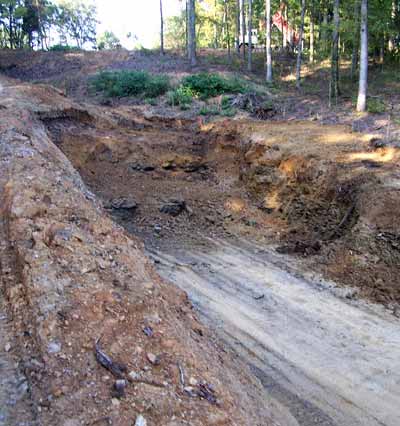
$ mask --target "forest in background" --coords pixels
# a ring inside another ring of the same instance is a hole
[[[160,5],[160,15],[153,18],[160,21],[160,47],[162,55],[168,49],[185,52],[191,64],[196,66],[196,51],[203,48],[226,50],[228,63],[232,63],[233,59],[240,60],[249,72],[253,71],[253,53],[265,52],[265,79],[271,84],[275,76],[273,70],[280,53],[292,55],[296,62],[296,87],[301,88],[302,64],[306,61],[311,64],[330,59],[331,73],[329,95],[331,103],[335,103],[340,93],[339,80],[340,61],[351,61],[351,79],[359,78],[360,85],[358,111],[366,110],[367,77],[368,63],[398,63],[400,58],[400,0],[285,0],[182,0],[182,14],[163,20],[163,9],[168,7],[168,1],[158,0]],[[120,40],[111,32],[107,31],[100,35],[96,34],[97,19],[95,3],[83,0],[61,0],[56,3],[49,0],[1,0],[0,5],[0,48],[15,49],[68,50],[73,49],[112,49],[121,48]]]

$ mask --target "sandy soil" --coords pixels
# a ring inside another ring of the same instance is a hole
[[[287,424],[299,426],[396,426],[399,420],[400,388],[399,359],[400,349],[399,321],[384,310],[364,303],[352,302],[346,297],[350,290],[342,290],[314,275],[304,276],[294,264],[288,265],[287,259],[258,245],[241,240],[215,240],[209,249],[178,250],[174,253],[150,252],[162,276],[178,285],[187,292],[206,323],[213,329],[248,362],[267,390],[278,419],[289,418]]]

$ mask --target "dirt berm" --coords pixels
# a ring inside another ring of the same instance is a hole
[[[19,372],[26,384],[12,401],[7,377],[2,377],[0,401],[6,401],[0,412],[0,423],[10,426],[18,424],[64,426],[93,425],[125,425],[144,424],[141,414],[149,426],[212,425],[273,425],[263,390],[243,365],[222,347],[197,319],[187,298],[183,292],[161,280],[143,253],[142,244],[107,217],[95,196],[88,190],[67,158],[50,140],[38,116],[85,116],[85,111],[55,90],[39,86],[19,85],[1,79],[0,132],[0,238],[1,244],[0,269],[4,308],[0,315],[9,319],[9,328],[1,343],[0,360]],[[114,388],[117,379],[126,381]]]

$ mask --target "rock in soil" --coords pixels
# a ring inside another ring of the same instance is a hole
[[[116,210],[133,210],[137,209],[138,205],[134,199],[127,197],[119,197],[121,198],[116,198],[112,200],[111,201],[111,207]]]
[[[137,416],[135,423],[135,426],[147,426],[147,422],[145,418],[141,415]]]
[[[171,200],[165,204],[160,208],[160,212],[167,214],[168,214],[175,217],[182,213],[186,208],[186,204],[184,200],[178,200],[174,199],[172,200]]]

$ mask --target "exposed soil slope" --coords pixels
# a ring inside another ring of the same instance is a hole
[[[399,150],[370,136],[352,132],[347,126],[324,126],[310,122],[264,122],[248,120],[226,120],[204,125],[201,121],[151,116],[131,107],[101,109],[102,119],[90,122],[87,117],[41,115],[52,137],[70,159],[93,191],[100,196],[111,215],[128,230],[144,239],[148,245],[162,247],[198,243],[204,237],[242,235],[275,245],[278,251],[301,256],[307,268],[311,266],[341,284],[351,284],[364,297],[395,307],[400,301],[400,287],[398,283],[400,252],[397,246],[400,239],[397,211],[400,207],[400,190]],[[121,197],[134,199],[138,207],[130,211],[112,208],[112,200]],[[172,199],[185,203],[180,215],[168,215],[162,210]]]
[[[233,363],[232,358],[212,337],[196,318],[185,294],[160,279],[143,253],[141,243],[127,234],[107,216],[96,198],[89,192],[68,160],[51,141],[38,118],[72,117],[81,121],[99,120],[95,111],[91,114],[51,89],[39,86],[18,85],[10,81],[8,86],[1,85],[0,126],[0,188],[2,225],[0,235],[3,246],[0,254],[1,282],[11,323],[4,338],[12,344],[7,349],[27,378],[30,385],[21,403],[31,403],[32,420],[25,424],[76,426],[97,424],[132,425],[139,414],[147,418],[147,425],[269,425],[269,408],[265,403],[263,390],[240,362]],[[124,397],[118,398],[115,380],[122,377],[128,380]],[[7,425],[20,424],[16,414],[22,410],[17,404],[11,411]],[[114,360],[111,372],[102,367],[98,361],[110,365],[109,356]],[[9,389],[0,387],[0,401]]]

